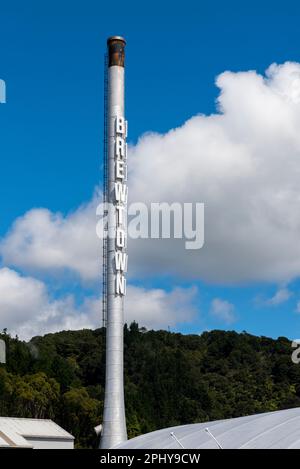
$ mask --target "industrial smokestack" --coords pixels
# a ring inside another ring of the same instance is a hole
[[[100,443],[100,448],[107,449],[127,440],[127,436],[124,397],[123,358],[124,298],[126,294],[126,282],[125,273],[127,269],[127,176],[127,147],[126,143],[127,129],[127,123],[124,116],[124,90],[125,40],[121,37],[115,36],[109,38],[107,42],[107,86],[105,138],[104,165],[105,170],[104,180],[105,200],[108,204],[108,220],[104,242],[104,287],[103,291],[104,299],[104,317],[106,325],[106,370],[103,426]]]

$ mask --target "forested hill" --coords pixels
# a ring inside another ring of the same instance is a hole
[[[244,333],[217,331],[206,332],[201,335],[184,335],[161,331],[144,331],[134,322],[128,329],[125,325],[125,385],[128,432],[130,437],[167,426],[240,416],[261,412],[300,406],[300,365],[293,364],[291,358],[291,342],[283,337],[275,340],[264,337],[257,337]],[[104,329],[61,332],[33,338],[28,344],[12,338],[6,333],[0,335],[7,342],[7,365],[0,365],[0,416],[51,418],[76,437],[77,447],[94,447],[97,443],[92,428],[101,422],[104,391]]]

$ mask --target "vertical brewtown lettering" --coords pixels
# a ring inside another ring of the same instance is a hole
[[[127,123],[123,116],[117,116],[115,120],[115,176],[116,180],[115,185],[116,226],[115,264],[116,275],[115,294],[123,296],[126,294],[126,279],[124,274],[127,269],[128,257],[126,252],[127,242],[126,217],[127,207],[128,188],[126,184],[127,176],[127,146],[126,142],[127,132]]]

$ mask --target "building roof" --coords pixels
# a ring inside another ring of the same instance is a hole
[[[115,447],[121,449],[164,449],[171,448],[178,449],[182,446],[187,449],[218,449],[218,443],[225,449],[266,449],[270,448],[275,449],[288,449],[292,448],[296,449],[300,449],[300,408],[292,409],[260,414],[244,417],[167,428],[146,434],[132,439]],[[211,435],[205,430],[208,428]],[[217,439],[216,443],[213,437]]]
[[[32,444],[25,438],[33,439],[35,438],[49,440],[53,439],[58,440],[74,440],[74,437],[51,420],[43,419],[12,418],[12,417],[0,417],[0,448],[11,447],[31,448]]]

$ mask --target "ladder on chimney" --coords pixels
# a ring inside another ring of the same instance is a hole
[[[103,228],[103,252],[102,275],[102,327],[106,327],[107,317],[107,268],[108,246],[108,232],[107,219],[108,211],[107,207],[108,185],[108,150],[107,133],[108,127],[107,116],[108,94],[108,56],[109,55],[105,54],[104,59],[104,127],[103,150],[103,198],[104,210],[103,217],[104,221]]]

